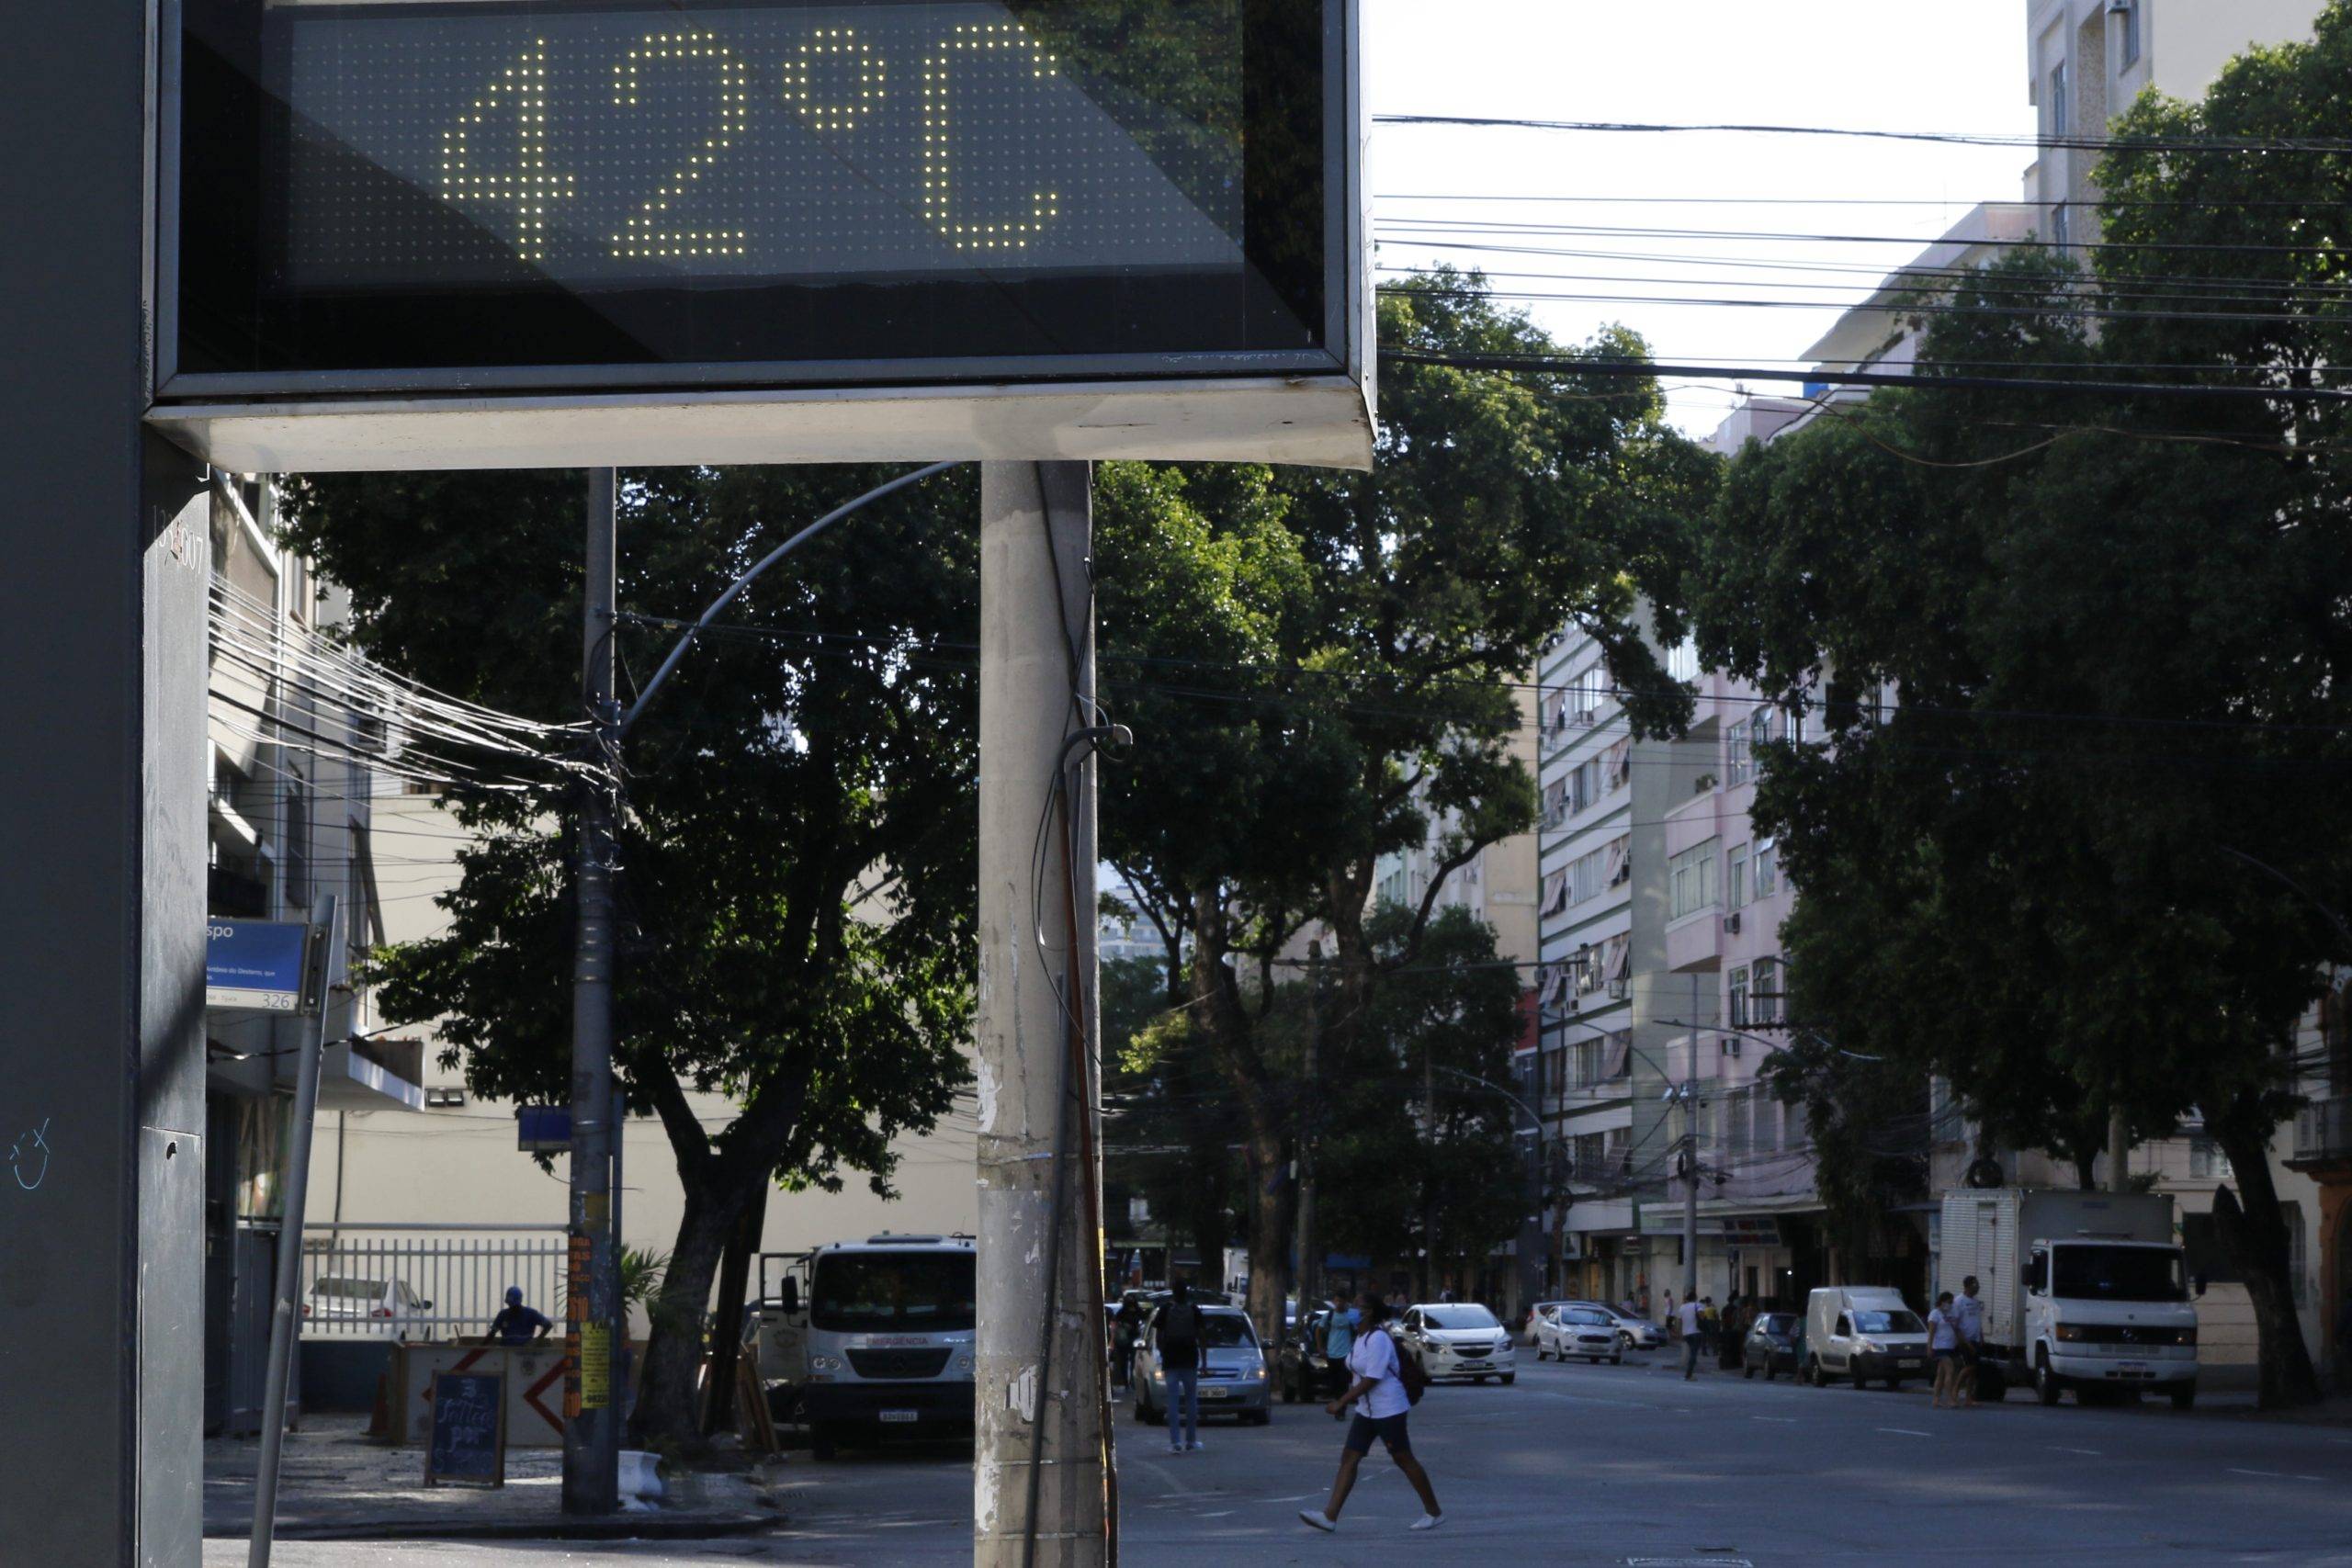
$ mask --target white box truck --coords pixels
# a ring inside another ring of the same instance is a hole
[[[756,1352],[758,1375],[778,1416],[805,1422],[815,1457],[829,1459],[841,1444],[891,1436],[936,1437],[971,1433],[975,1419],[974,1341],[977,1293],[973,1237],[883,1234],[857,1241],[838,1242],[802,1255],[765,1254],[760,1259],[760,1293],[745,1335]]]
[[[2182,1409],[2194,1404],[2198,1378],[2197,1322],[2183,1252],[2176,1241],[2172,1201],[2166,1194],[2006,1189],[1951,1191],[1943,1199],[1938,1289],[1961,1294],[1967,1277],[1978,1280],[1983,1318],[1979,1386],[1982,1396],[1998,1399],[2011,1382],[2030,1384],[2043,1404],[2056,1404],[2064,1392],[2162,1390]]]

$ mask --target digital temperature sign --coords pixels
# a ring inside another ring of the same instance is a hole
[[[179,0],[161,270],[168,315],[162,395],[568,389],[943,385],[1091,378],[1351,375],[1362,257],[1350,93],[1337,73],[1349,59],[1351,0]]]

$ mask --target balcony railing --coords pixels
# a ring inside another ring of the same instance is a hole
[[[2295,1145],[2298,1160],[2352,1159],[2352,1094],[2316,1100],[2304,1107],[2298,1112]]]

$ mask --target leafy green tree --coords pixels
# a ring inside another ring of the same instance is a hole
[[[1261,1172],[1286,1171],[1299,1087],[1283,1073],[1279,1015],[1297,1004],[1285,953],[1310,921],[1328,929],[1333,948],[1323,1055],[1344,1060],[1370,1016],[1382,974],[1414,962],[1434,911],[1434,884],[1487,846],[1532,823],[1534,785],[1511,750],[1522,717],[1516,688],[1544,643],[1572,621],[1607,644],[1637,726],[1660,730],[1683,722],[1689,698],[1646,651],[1638,620],[1645,592],[1668,638],[1679,636],[1671,596],[1688,507],[1712,470],[1705,459],[1663,427],[1653,385],[1566,370],[1510,378],[1392,358],[1384,367],[1376,466],[1369,475],[1248,469],[1106,470],[1097,487],[1107,682],[1152,765],[1105,777],[1103,842],[1153,920],[1188,944],[1190,1019],[1233,1088],[1249,1164]],[[1383,344],[1421,352],[1577,356],[1482,297],[1476,276],[1442,271],[1383,299]],[[1384,956],[1365,923],[1379,857],[1426,840],[1433,818],[1445,822],[1432,888]],[[1279,1323],[1295,1190],[1285,1179],[1251,1181],[1248,1216],[1253,1314]],[[1638,339],[1612,331],[1578,354],[1616,358],[1643,352]]]
[[[2089,1165],[2111,1110],[2139,1136],[2167,1136],[2194,1114],[2232,1159],[2235,1188],[2216,1197],[2220,1233],[2245,1275],[2261,1337],[2261,1398],[2273,1406],[2313,1397],[2268,1154],[2280,1118],[2293,1107],[2292,1042],[2326,964],[2350,957],[2328,912],[2247,861],[2309,888],[2342,889],[2352,866],[2346,677],[2352,670],[2352,512],[2327,450],[2343,434],[2343,406],[2271,398],[1951,387],[1875,398],[1736,460],[1701,541],[1692,604],[1705,656],[1785,694],[1826,669],[1830,750],[1771,750],[1758,801],[1758,829],[1782,834],[1791,878],[1809,890],[1786,929],[1797,1012],[1849,1047],[1948,1077],[1991,1128]],[[2314,44],[2260,51],[2229,66],[2200,106],[2144,97],[2121,119],[2100,175],[2107,237],[2092,274],[2039,255],[2010,256],[1941,294],[1925,362],[2046,381],[2145,379],[2294,389],[2346,358],[2341,249],[2312,242],[2352,203],[2352,161],[2334,151],[2253,153],[2211,142],[2341,136],[2342,84],[2352,72],[2352,7],[2324,12]]]
[[[635,1107],[650,1107],[668,1135],[684,1192],[684,1213],[662,1274],[637,1422],[647,1440],[694,1445],[703,1325],[719,1256],[747,1202],[770,1183],[835,1190],[854,1171],[888,1192],[895,1134],[932,1127],[964,1082],[976,899],[969,791],[976,761],[975,695],[969,668],[923,657],[932,638],[973,640],[977,626],[969,476],[901,491],[762,580],[729,610],[730,635],[706,637],[631,733],[617,860],[624,933],[616,985],[616,1065]],[[352,595],[354,638],[371,653],[441,689],[509,711],[559,721],[576,718],[583,480],[567,473],[313,478],[289,492],[290,538]],[[401,1021],[433,1021],[478,1093],[536,1102],[568,1099],[573,863],[562,790],[457,793],[447,804],[473,833],[441,934],[382,955],[386,1015]],[[878,479],[867,469],[668,469],[624,476],[620,604],[648,616],[693,617],[784,530]],[[617,634],[630,676],[650,669],[676,631],[625,620]],[[737,1111],[722,1127],[702,1122],[689,1091],[724,1093]]]

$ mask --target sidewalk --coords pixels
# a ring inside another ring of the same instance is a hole
[[[669,1478],[673,1496],[601,1519],[565,1518],[560,1510],[561,1450],[551,1448],[512,1449],[506,1454],[506,1485],[497,1489],[424,1485],[424,1449],[392,1447],[366,1438],[366,1416],[308,1416],[284,1441],[276,1534],[279,1540],[361,1540],[406,1539],[679,1540],[752,1534],[774,1529],[785,1520],[770,1484],[780,1478],[775,1460],[744,1473],[694,1472]],[[252,1523],[259,1438],[220,1438],[205,1442],[204,1518],[207,1537],[247,1539]]]

